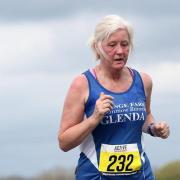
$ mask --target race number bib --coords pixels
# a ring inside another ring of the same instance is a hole
[[[141,166],[141,161],[140,154],[138,149],[137,144],[132,144],[114,145],[102,144],[101,147],[100,156],[99,167],[99,171],[106,173],[109,173],[130,174],[139,170],[140,170]]]

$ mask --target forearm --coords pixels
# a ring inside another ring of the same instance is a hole
[[[89,118],[84,120],[80,123],[73,126],[69,128],[65,131],[62,133],[60,133],[58,138],[59,140],[60,148],[64,151],[68,151],[81,144],[86,137],[92,132],[97,125],[99,123],[97,123],[98,121],[94,119],[97,117],[91,116]]]

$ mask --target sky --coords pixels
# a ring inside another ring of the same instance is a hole
[[[58,146],[57,136],[63,104],[68,89],[74,77],[91,67],[97,64],[87,42],[99,20],[106,15],[113,14],[118,14],[132,23],[134,30],[134,49],[129,58],[128,66],[149,74],[153,80],[152,106],[151,108],[154,116],[157,121],[165,121],[169,123],[171,130],[171,136],[166,140],[155,138],[145,135],[146,151],[153,167],[159,167],[171,161],[180,159],[180,142],[178,137],[180,137],[180,116],[179,112],[180,94],[180,82],[177,77],[180,77],[180,38],[179,34],[180,30],[180,25],[179,21],[180,13],[179,9],[180,5],[180,1],[176,0],[168,1],[164,0],[152,1],[134,0],[133,3],[129,0],[124,1],[110,0],[112,1],[94,0],[78,1],[48,0],[18,0],[14,1],[10,0],[0,1],[0,124],[0,176],[7,176],[16,174],[26,176],[31,176],[56,167],[75,168],[79,155],[79,151],[78,147],[70,151],[65,153],[60,150]]]

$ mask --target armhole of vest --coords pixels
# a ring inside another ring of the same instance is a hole
[[[88,70],[86,72],[82,73],[86,78],[88,82],[88,94],[87,101],[85,103],[85,110],[86,108],[86,107],[90,100],[91,88],[90,77],[89,73],[91,72]]]
[[[134,73],[134,75],[135,73],[137,77],[139,77],[141,84],[143,92],[145,98],[146,100],[146,95],[143,81],[141,76],[139,72],[134,69],[132,69]]]

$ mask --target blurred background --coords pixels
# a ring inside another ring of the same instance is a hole
[[[140,71],[146,71],[152,78],[154,83],[152,98],[152,111],[157,121],[166,121],[170,124],[171,130],[171,135],[168,140],[163,140],[145,135],[146,151],[151,161],[153,168],[159,172],[171,172],[177,175],[180,164],[178,160],[180,160],[180,116],[179,112],[180,96],[180,34],[179,36],[180,28],[180,1],[176,0],[169,1],[161,0],[155,1],[132,0],[120,1],[114,0],[108,1],[98,0],[75,1],[51,0],[0,0],[0,179],[57,179],[68,180],[73,179],[74,170],[79,155],[79,151],[78,147],[70,151],[65,153],[60,150],[58,146],[57,136],[64,99],[72,79],[77,75],[96,64],[92,53],[87,44],[87,42],[99,20],[106,15],[113,14],[118,14],[131,22],[134,28],[134,52],[130,55],[128,65]]]

